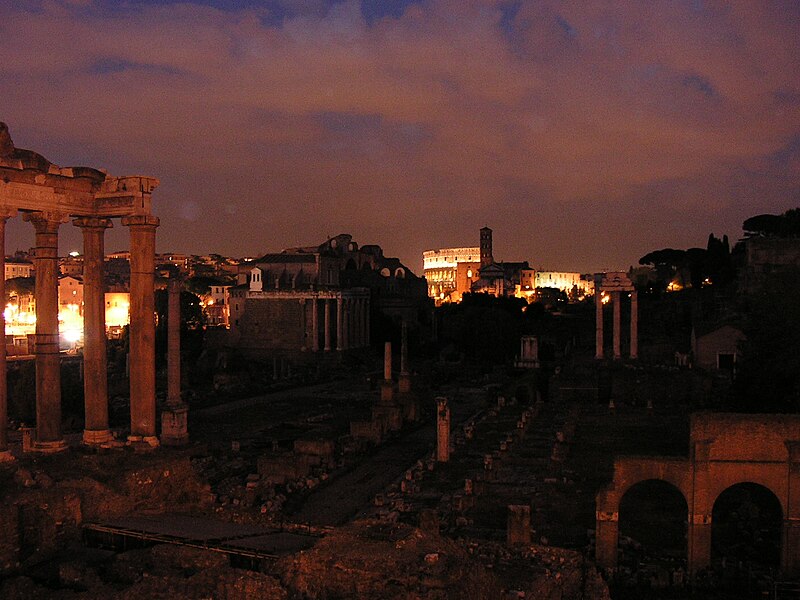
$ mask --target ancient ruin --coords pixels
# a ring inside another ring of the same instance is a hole
[[[112,176],[97,169],[85,167],[59,167],[35,152],[15,147],[5,124],[0,124],[0,242],[4,239],[4,230],[7,220],[21,213],[23,220],[31,223],[35,231],[36,305],[35,359],[36,363],[36,428],[31,449],[44,453],[60,452],[66,448],[61,429],[61,401],[57,290],[58,284],[58,229],[69,220],[83,231],[86,272],[85,288],[86,308],[85,398],[86,426],[83,437],[85,444],[102,445],[110,441],[106,386],[104,306],[102,276],[104,232],[116,217],[130,230],[131,255],[130,400],[131,423],[129,442],[157,446],[155,398],[154,309],[154,273],[155,231],[160,221],[151,212],[152,193],[159,184],[156,178],[144,176]],[[6,422],[6,387],[0,384],[0,422]],[[5,428],[0,428],[0,456],[9,456]],[[0,344],[0,374],[6,371],[5,346]]]
[[[793,415],[709,414],[693,414],[690,429],[690,455],[688,459],[649,457],[618,457],[614,463],[614,478],[611,484],[597,495],[597,537],[596,556],[599,567],[614,568],[617,564],[617,546],[620,503],[627,491],[638,483],[651,480],[665,481],[677,488],[684,497],[688,511],[688,569],[692,572],[710,566],[713,507],[722,493],[739,483],[755,483],[769,490],[779,500],[783,515],[781,554],[781,567],[789,576],[800,573],[800,417]]]
[[[621,295],[628,291],[630,298],[630,359],[638,359],[638,293],[626,273],[618,272],[609,272],[596,275],[595,292],[596,318],[596,347],[595,358],[600,360],[604,358],[603,299],[606,293],[610,294],[613,311],[613,359],[618,360],[622,358],[621,343]]]

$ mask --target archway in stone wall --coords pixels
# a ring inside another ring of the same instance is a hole
[[[741,562],[744,566],[752,564],[768,567],[776,567],[780,565],[783,513],[779,499],[771,490],[759,484],[746,482],[734,485],[723,491],[714,502],[712,514],[712,563],[719,564],[725,559],[726,566],[735,567]]]
[[[621,498],[619,506],[619,536],[618,547],[621,552],[620,565],[626,565],[637,568],[641,562],[666,562],[683,563],[687,556],[687,537],[688,505],[682,492],[672,484],[658,479],[649,479],[637,483],[630,487]]]

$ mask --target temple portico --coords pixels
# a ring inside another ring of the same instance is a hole
[[[31,222],[35,233],[35,265],[36,329],[34,349],[36,374],[36,427],[32,449],[41,452],[57,452],[66,448],[61,430],[61,399],[58,312],[58,236],[60,225],[70,222],[82,230],[84,245],[85,316],[84,321],[84,383],[86,420],[83,441],[89,445],[106,444],[111,438],[108,421],[103,274],[105,230],[113,225],[111,219],[118,218],[130,229],[131,257],[131,378],[131,440],[157,445],[155,411],[154,269],[155,235],[158,219],[150,213],[152,192],[158,185],[158,179],[144,176],[115,177],[89,167],[60,168],[35,152],[15,148],[5,124],[0,123],[0,262],[5,260],[5,222],[20,213],[24,221]],[[4,342],[0,347],[0,461],[10,456],[7,439],[6,350]],[[0,328],[5,331],[4,321],[0,315]]]
[[[618,360],[622,358],[621,343],[621,302],[623,293],[628,293],[630,300],[630,359],[638,359],[638,296],[635,288],[625,272],[609,272],[600,274],[595,277],[596,329],[596,359],[601,360],[605,357],[604,344],[604,332],[603,311],[604,297],[609,298],[612,305],[613,323],[613,336],[612,345],[613,359]]]

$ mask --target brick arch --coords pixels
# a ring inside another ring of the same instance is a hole
[[[660,479],[672,484],[682,491],[689,507],[688,566],[691,573],[709,566],[711,554],[711,532],[713,507],[720,495],[729,488],[740,483],[751,483],[763,486],[776,496],[783,512],[781,567],[783,573],[790,576],[800,575],[800,415],[770,415],[723,413],[696,413],[691,417],[689,459],[660,457],[626,457],[615,460],[613,482],[597,494],[596,531],[596,560],[601,567],[611,569],[617,566],[618,515],[620,499],[630,487],[645,479]]]
[[[619,532],[619,509],[622,498],[634,485],[652,480],[663,481],[678,489],[685,501],[689,513],[693,502],[691,471],[688,461],[680,459],[672,459],[660,457],[621,457],[614,461],[614,477],[610,485],[599,492],[596,498],[596,561],[602,566],[614,568],[617,563],[617,551]]]
[[[717,501],[722,494],[729,489],[737,485],[744,484],[753,484],[758,485],[770,491],[777,500],[781,509],[782,518],[785,519],[788,514],[786,480],[786,471],[784,467],[783,473],[778,473],[776,468],[771,477],[755,474],[749,477],[733,476],[729,478],[715,478],[713,482],[713,487],[710,488],[709,498],[708,513],[711,514]],[[783,481],[774,481],[782,476]]]
[[[743,480],[726,487],[714,496],[713,502],[710,503],[709,513],[713,515],[720,497],[728,491],[737,486],[744,485],[756,486],[768,492],[777,504],[781,514],[778,516],[779,530],[778,536],[780,552],[780,563],[785,566],[790,559],[791,550],[786,548],[787,541],[786,536],[786,518],[787,514],[784,501],[775,491],[768,486],[761,483],[748,480]],[[720,531],[712,528],[711,545],[713,548],[713,537]],[[759,506],[764,509],[764,504]]]
[[[614,460],[614,478],[610,486],[598,494],[597,501],[597,510],[611,510],[618,512],[620,500],[635,485],[651,480],[663,481],[675,487],[682,495],[688,506],[692,506],[691,481],[689,475],[687,461],[679,459],[670,459],[647,457],[624,457]]]

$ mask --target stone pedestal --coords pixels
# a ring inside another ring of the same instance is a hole
[[[390,405],[379,405],[372,408],[372,420],[381,423],[384,431],[397,431],[401,429],[403,424],[403,412],[401,407]]]
[[[160,439],[162,445],[169,446],[182,446],[188,444],[189,440],[188,429],[188,407],[184,405],[180,406],[170,407],[162,411],[161,416],[161,434]]]

